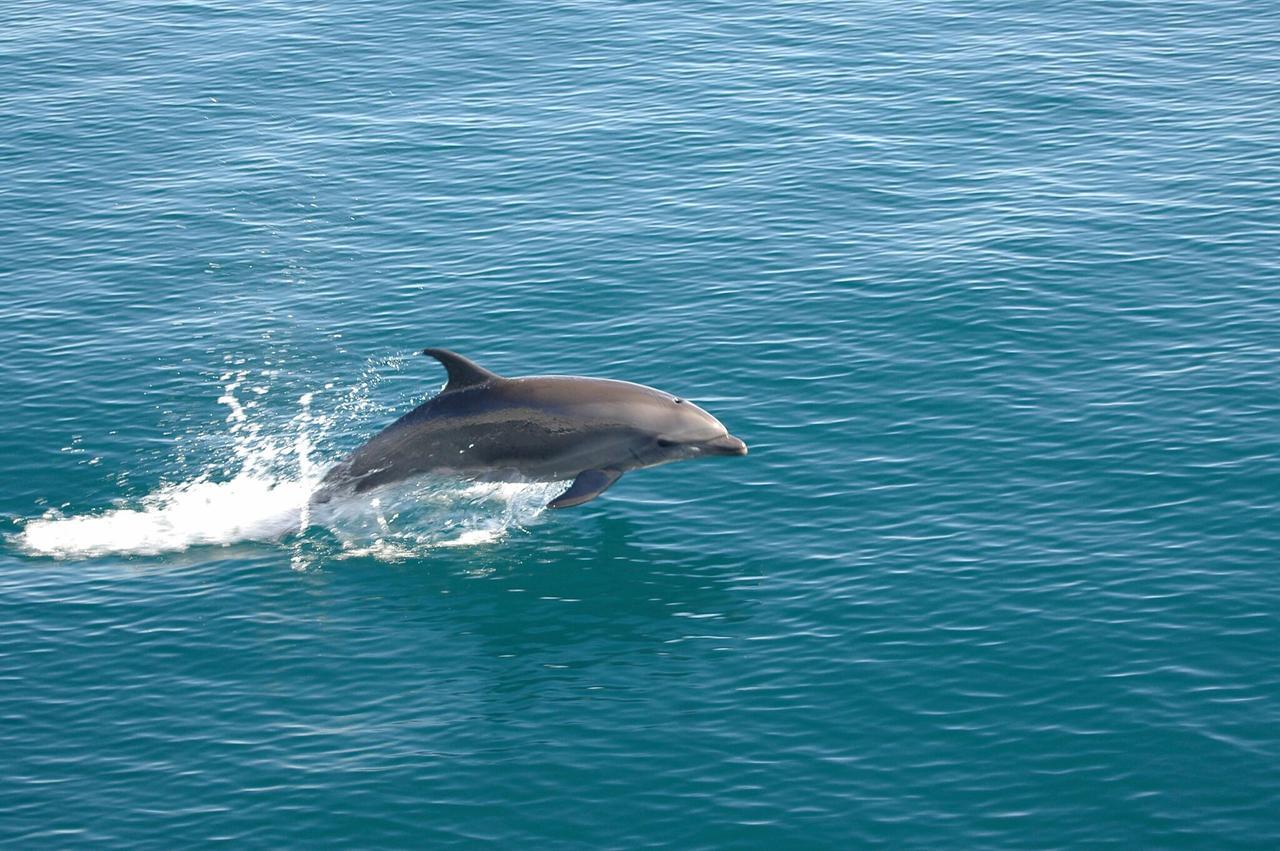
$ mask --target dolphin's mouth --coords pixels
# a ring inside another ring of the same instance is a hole
[[[748,448],[743,440],[727,434],[699,445],[703,452],[709,455],[743,456],[748,454]]]

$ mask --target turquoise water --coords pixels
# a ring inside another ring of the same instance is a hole
[[[234,846],[681,848],[1273,847],[1280,843],[1280,289],[1280,18],[1273,3],[405,3],[99,2],[15,2],[0,10],[0,343],[4,351],[0,453],[0,843],[20,848]],[[582,509],[542,512],[548,488],[415,482],[320,517],[305,510],[307,486],[331,462],[441,387],[444,373],[416,350],[447,345],[504,374],[581,373],[648,383],[699,402],[751,445],[751,455],[640,470]]]

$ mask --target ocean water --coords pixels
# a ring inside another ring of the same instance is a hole
[[[1280,15],[1272,2],[513,2],[9,2],[0,7],[0,485],[0,845],[17,848],[172,847],[838,848],[1277,847],[1280,836]],[[556,487],[416,481],[319,514],[305,497],[326,466],[442,386],[444,373],[418,349],[451,347],[504,374],[571,373],[635,380],[695,399],[751,445],[751,455],[639,470],[579,510],[542,511]]]

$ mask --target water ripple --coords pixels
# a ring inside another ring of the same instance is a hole
[[[1273,844],[1280,840],[1276,642],[1277,372],[1277,19],[1265,3],[1217,2],[1027,4],[642,3],[260,4],[101,2],[69,6],[20,0],[0,30],[0,252],[5,548],[0,554],[0,716],[5,722],[1,838],[23,847],[171,847],[175,838],[263,844],[763,847]],[[586,373],[640,381],[704,401],[753,448],[741,464],[674,465],[635,474],[585,511],[540,514],[541,493],[462,493],[425,484],[301,531],[306,477],[439,387],[440,376],[409,352],[447,344],[505,373]]]

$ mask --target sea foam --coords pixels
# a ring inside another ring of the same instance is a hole
[[[478,483],[426,478],[382,488],[374,492],[312,506],[310,498],[329,464],[316,458],[315,440],[334,431],[342,414],[316,415],[311,392],[297,399],[296,412],[285,426],[275,428],[253,418],[257,407],[243,403],[240,393],[248,374],[228,373],[219,402],[228,407],[226,435],[231,441],[204,441],[226,447],[196,477],[161,485],[140,499],[107,510],[71,515],[55,510],[27,521],[13,541],[27,554],[67,559],[112,555],[153,555],[201,546],[226,546],[249,542],[277,542],[306,535],[326,540],[318,549],[326,555],[401,560],[422,556],[434,548],[485,545],[535,521],[561,484]],[[357,410],[360,406],[344,405],[338,411]],[[217,472],[228,467],[236,471],[230,476]]]

